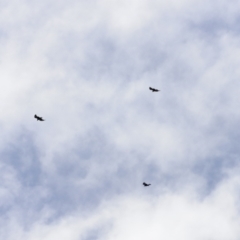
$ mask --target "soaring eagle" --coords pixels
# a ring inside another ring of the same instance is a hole
[[[40,117],[35,114],[34,117],[35,119],[36,117],[37,121],[46,121],[41,117]]]
[[[160,90],[149,87],[149,88],[152,92],[156,92],[160,91]]]
[[[144,187],[147,187],[151,185],[152,184],[148,184],[144,182],[143,183]]]

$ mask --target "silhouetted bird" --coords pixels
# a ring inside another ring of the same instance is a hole
[[[149,87],[149,88],[152,92],[156,92],[160,91],[160,90]]]
[[[41,117],[40,117],[35,114],[34,117],[35,119],[36,117],[37,121],[46,121]]]
[[[143,182],[144,187],[150,186],[152,184],[148,184],[144,182]]]

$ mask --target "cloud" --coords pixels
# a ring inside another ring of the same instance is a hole
[[[135,238],[144,239],[148,238],[157,239],[164,237],[166,239],[172,239],[177,237],[181,239],[238,239],[239,233],[239,217],[236,204],[238,197],[239,178],[236,173],[231,173],[224,182],[221,182],[215,190],[209,195],[204,198],[199,198],[197,191],[193,189],[184,191],[180,190],[176,192],[168,191],[163,194],[151,195],[145,193],[150,191],[146,188],[137,194],[133,195],[118,196],[115,198],[104,201],[98,209],[90,214],[83,214],[80,210],[69,216],[50,223],[44,221],[46,215],[42,217],[41,221],[36,223],[27,231],[11,232],[11,239],[46,239],[91,239],[130,239]],[[15,224],[14,229],[20,229]]]
[[[13,1],[1,3],[0,40],[2,47],[0,57],[0,126],[1,133],[0,146],[0,174],[1,178],[0,191],[0,220],[4,227],[0,234],[3,239],[131,239],[161,238],[174,239],[237,239],[239,222],[238,205],[238,165],[239,113],[239,77],[238,4],[196,1],[124,1],[65,1],[20,2]],[[159,88],[161,92],[154,94],[148,90],[149,86]],[[35,113],[47,120],[40,123],[33,118]],[[152,182],[151,188],[142,188],[142,181]]]

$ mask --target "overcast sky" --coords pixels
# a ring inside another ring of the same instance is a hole
[[[180,240],[240,240],[240,166],[239,162],[240,118],[240,0],[234,0],[77,0],[0,0],[0,223],[0,238],[6,240]],[[37,122],[34,113],[44,118],[46,122]],[[149,86],[162,90],[157,93],[149,92]],[[145,189],[142,185],[144,181],[153,185]]]

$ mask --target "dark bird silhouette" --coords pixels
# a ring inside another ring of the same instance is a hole
[[[160,90],[149,87],[149,88],[152,92],[156,92],[160,91]]]
[[[143,183],[144,187],[147,187],[151,185],[152,184],[148,184],[144,182]]]
[[[46,121],[41,117],[40,117],[35,114],[34,117],[35,119],[36,117],[37,121]]]

